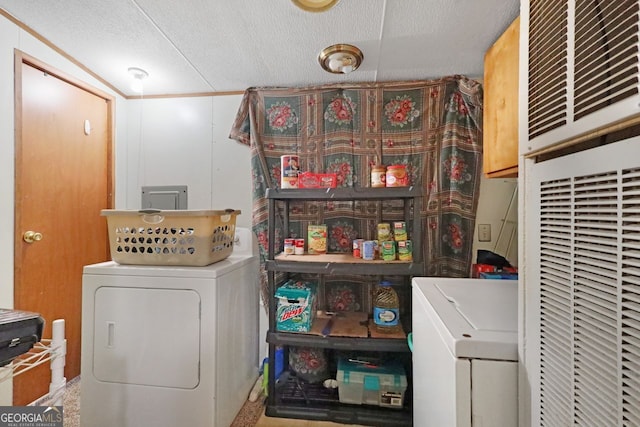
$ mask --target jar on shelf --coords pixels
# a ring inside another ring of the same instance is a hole
[[[376,331],[383,333],[394,333],[401,330],[401,326],[399,318],[399,297],[389,281],[382,281],[376,286],[373,297],[373,320]]]
[[[406,170],[406,166],[401,164],[397,164],[388,166],[386,172],[386,187],[404,187],[409,185],[407,172]]]
[[[383,165],[374,165],[371,169],[371,187],[375,188],[386,187],[386,172],[387,168]]]

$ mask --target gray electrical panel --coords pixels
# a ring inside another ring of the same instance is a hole
[[[141,209],[177,210],[187,210],[187,186],[143,186],[141,194]]]

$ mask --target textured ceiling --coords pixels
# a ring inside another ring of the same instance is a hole
[[[290,0],[107,0],[97,1],[75,0],[0,0],[0,8],[56,46],[125,95],[132,95],[127,67],[139,67],[148,71],[149,77],[145,82],[144,95],[155,95],[240,91],[252,86],[301,86],[330,83],[424,79],[459,74],[477,77],[482,75],[484,53],[519,13],[519,0],[341,0],[336,7],[324,13],[306,12],[294,6]],[[349,43],[357,46],[364,52],[364,61],[359,69],[348,75],[329,74],[320,68],[316,57],[322,49],[335,43]]]

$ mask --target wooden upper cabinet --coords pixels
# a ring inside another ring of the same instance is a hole
[[[507,29],[486,53],[484,60],[484,101],[483,124],[483,167],[484,173],[488,178],[499,177],[517,177],[518,171],[518,83],[520,18],[518,17]]]

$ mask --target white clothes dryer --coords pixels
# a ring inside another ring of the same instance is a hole
[[[258,260],[253,235],[248,229],[238,228],[233,252],[228,258],[205,267],[120,265],[112,261],[83,267],[81,382],[81,425],[87,427],[174,427],[179,425],[194,427],[228,427],[244,403],[258,375],[258,309]]]

